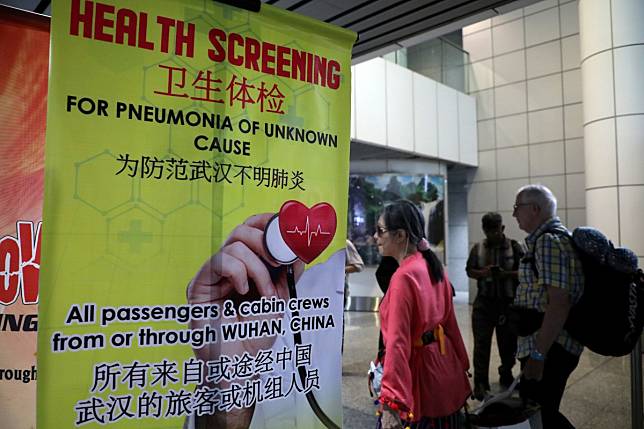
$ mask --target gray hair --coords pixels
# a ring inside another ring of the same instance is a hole
[[[517,192],[517,198],[519,195],[523,196],[525,202],[534,204],[541,208],[548,217],[552,217],[556,216],[557,206],[557,200],[551,190],[545,186],[540,184],[532,184],[521,187]]]

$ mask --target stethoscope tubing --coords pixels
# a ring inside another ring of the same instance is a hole
[[[308,391],[306,395],[307,400],[313,412],[324,425],[327,429],[340,429],[326,414],[321,408],[316,399],[312,391]],[[297,295],[293,265],[291,264],[286,265],[287,271],[287,281],[289,292],[290,299],[297,299]],[[306,378],[306,368],[301,365],[297,368],[301,382],[303,386]],[[302,345],[301,332],[294,332],[294,345]],[[292,317],[299,317],[299,310],[291,310]]]

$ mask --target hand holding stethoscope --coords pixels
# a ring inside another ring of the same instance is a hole
[[[190,282],[187,289],[188,304],[221,304],[228,299],[249,301],[259,299],[263,296],[269,298],[274,296],[285,300],[289,298],[286,270],[269,255],[264,244],[265,228],[274,215],[269,213],[252,216],[235,228],[228,237],[221,248],[206,261]],[[254,356],[260,349],[270,349],[276,337],[271,337],[237,341],[223,344],[216,343],[195,351],[196,356],[205,361],[213,360],[224,354],[241,354],[245,351]],[[221,317],[216,320],[191,321],[191,329],[198,329],[206,324],[218,329],[222,319]],[[296,282],[304,270],[304,263],[296,259],[292,264]],[[240,321],[245,318],[238,316]]]
[[[188,285],[187,294],[189,304],[224,303],[227,299],[252,301],[265,297],[278,297],[284,300],[297,299],[296,283],[304,270],[304,261],[311,262],[326,248],[333,238],[336,227],[336,218],[334,208],[326,203],[319,203],[310,209],[296,201],[286,201],[277,215],[269,213],[252,216],[232,231],[220,250],[208,259]],[[244,351],[253,355],[262,350],[271,349],[276,336],[223,343],[213,343],[195,351],[195,356],[204,361],[214,360],[223,355],[242,355]],[[239,417],[224,414],[209,416],[215,425],[227,424],[230,417],[236,419],[235,425],[241,420],[244,426],[250,425],[253,412],[252,408],[238,411]],[[311,391],[305,395],[313,412],[327,428],[340,429],[323,411]],[[221,317],[213,321],[191,321],[191,329],[198,329],[207,323],[217,330],[221,324]],[[301,334],[297,331],[294,335],[294,344],[302,344]],[[303,382],[305,375],[304,366],[296,368]],[[284,317],[280,314],[267,316],[252,316],[256,318]],[[298,311],[292,311],[293,318],[298,316]]]

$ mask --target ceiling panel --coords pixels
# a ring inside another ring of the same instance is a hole
[[[346,4],[339,5],[330,1],[318,0],[298,7],[298,13],[309,16],[313,16],[318,19],[326,22],[345,11],[347,6]],[[351,3],[358,4],[365,1],[363,0],[358,1],[354,0],[351,2],[344,2],[347,3]]]
[[[483,19],[534,3],[540,0],[322,0],[261,0],[264,2],[358,32],[358,38],[353,50],[354,63],[409,45],[407,41],[411,39],[416,43],[423,41],[422,34],[428,34],[427,39],[434,38]]]
[[[436,1],[418,0],[400,0],[396,1],[386,0],[376,0],[367,3],[360,7],[354,8],[330,23],[348,28],[353,26],[356,30],[379,23],[386,23],[388,19],[400,16],[416,8],[429,4],[436,3]],[[438,0],[442,2],[448,0]]]
[[[489,4],[495,5],[504,0],[476,0],[461,2],[457,5],[447,8],[442,5],[433,5],[417,11],[411,15],[402,16],[379,25],[367,28],[360,32],[360,36],[354,47],[353,55],[355,56],[368,53],[418,35],[464,19],[469,16],[473,16],[490,9]]]
[[[260,0],[265,3],[356,31],[359,36],[353,50],[353,62],[356,63],[411,44],[434,38],[486,18],[507,12],[534,3],[540,0]],[[47,5],[51,2],[44,0],[0,0],[0,4],[5,4],[33,11],[39,6]],[[50,6],[46,7],[45,14],[50,15]]]

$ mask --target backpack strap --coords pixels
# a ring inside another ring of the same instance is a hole
[[[524,256],[525,252],[523,245],[516,240],[510,238],[510,242],[512,247],[512,256],[516,262],[517,257],[521,258]],[[517,260],[520,264],[521,259]]]
[[[515,253],[514,240],[511,239],[506,237],[504,241],[504,251],[502,255],[501,256],[501,261],[506,261],[510,259],[512,260],[512,264],[514,265]]]
[[[527,253],[521,260],[522,263],[526,263],[530,264],[531,269],[535,278],[538,279],[539,275],[536,265],[536,258],[535,254],[537,241],[546,233],[550,233],[554,235],[561,236],[571,237],[570,233],[566,230],[564,230],[557,228],[551,228],[542,232],[538,235],[534,241],[534,246],[531,253]]]

